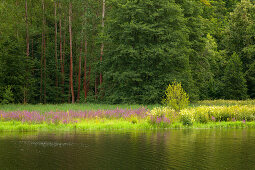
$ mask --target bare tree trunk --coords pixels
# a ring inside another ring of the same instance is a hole
[[[46,54],[45,56],[46,52],[46,39],[44,34],[44,103],[46,103]]]
[[[95,95],[95,99],[97,99],[97,92],[98,94],[97,89],[97,84],[98,86],[97,77],[97,73],[95,70],[95,78],[94,85]],[[95,64],[97,61],[97,59],[95,55]],[[93,49],[93,48],[92,47],[92,49]]]
[[[91,66],[89,66],[88,79],[87,84],[86,97],[89,91],[89,89],[90,85],[89,87],[90,83],[90,79],[91,71]]]
[[[72,103],[76,102],[75,101],[74,96],[73,81],[73,63],[72,48],[72,4],[73,3],[69,2],[69,25],[70,41],[70,88],[72,96]]]
[[[28,11],[27,0],[25,0],[25,11],[26,27],[26,46],[27,46],[26,50],[27,60],[29,57],[29,35],[28,20]],[[25,83],[24,92],[24,98],[23,102],[26,103],[27,103],[27,83]]]
[[[105,0],[103,0],[102,15],[102,28],[104,32],[104,24],[105,10]],[[104,44],[103,41],[101,45],[100,60],[100,65],[102,62],[103,52],[104,48]],[[102,85],[103,77],[102,79],[102,74],[100,71],[100,86]]]
[[[25,11],[26,23],[26,39],[27,47],[26,54],[28,58],[29,56],[29,37],[28,22],[28,13],[27,0],[25,2],[25,7],[26,13]]]
[[[81,62],[82,48],[82,40],[81,43],[80,51],[79,60],[79,64],[78,79],[78,85],[77,98],[78,103],[80,98],[80,93],[81,79]]]
[[[44,0],[42,0],[42,11],[43,9],[42,13],[43,11],[42,26],[42,44],[41,49],[42,47],[41,52],[41,75],[40,90],[40,103],[42,103],[43,97],[42,98],[43,94],[43,68],[44,58],[45,54],[44,56],[45,50],[45,22],[44,15],[45,11]]]
[[[60,58],[61,70],[61,80],[62,92],[64,95],[64,62],[63,58],[62,45],[62,27],[61,23],[62,24],[61,16],[60,14],[59,23],[59,40],[60,38],[59,43]],[[59,7],[61,11],[61,3],[59,3]],[[60,13],[61,15],[61,12]]]
[[[56,71],[56,77],[55,84],[57,88],[58,86],[58,63],[57,48],[57,4],[55,0],[54,4],[54,8],[55,22],[55,57]]]
[[[43,16],[43,26],[42,41],[42,57],[41,61],[44,68],[43,74],[41,69],[41,85],[43,84],[44,88],[43,86],[44,90],[44,103],[46,103],[46,45],[45,30],[46,21],[45,20],[45,7],[44,0],[42,0]],[[42,76],[43,78],[43,83],[42,81]]]
[[[41,54],[41,66],[40,71],[41,71],[40,86],[40,103],[42,103],[42,95],[43,81],[43,68],[42,70],[43,66],[43,59],[44,53],[43,55],[44,51],[44,45],[43,47],[44,41],[44,31],[42,31],[42,39]]]
[[[83,87],[84,85],[84,90],[85,100],[86,102],[87,96],[87,41],[85,37],[85,46],[84,61],[84,83]]]

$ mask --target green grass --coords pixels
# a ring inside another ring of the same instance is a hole
[[[155,105],[138,105],[121,104],[117,105],[101,104],[85,103],[83,104],[38,104],[34,105],[30,104],[22,105],[24,104],[16,104],[0,105],[0,110],[5,111],[20,111],[24,110],[29,111],[38,111],[42,112],[55,111],[79,110],[81,111],[88,110],[96,110],[100,109],[107,110],[119,108],[128,109],[133,108],[131,109],[136,109],[141,107],[145,107],[149,109],[151,109],[155,107],[160,106],[159,104]],[[206,100],[202,101],[199,101],[195,103],[190,103],[189,108],[201,106],[223,106],[244,105],[255,105],[255,100],[245,100],[241,101],[233,100]]]
[[[224,100],[220,99],[222,100],[206,100],[200,101],[193,103],[190,104],[190,107],[193,107],[202,106],[200,105],[205,106],[225,106],[242,105],[255,105],[255,100],[250,100],[252,99],[246,100]]]
[[[244,123],[240,121],[234,122],[212,122],[205,124],[199,123],[195,123],[190,126],[184,125],[180,123],[175,123],[164,126],[158,126],[149,124],[145,121],[141,121],[133,125],[131,122],[119,120],[105,120],[101,121],[95,120],[90,120],[88,121],[84,121],[80,123],[74,124],[45,124],[47,123],[41,124],[30,124],[14,121],[4,122],[0,122],[0,131],[5,132],[14,132],[37,131],[78,131],[83,132],[81,131],[100,130],[107,130],[105,131],[112,130],[145,130],[168,129],[196,129],[201,128],[205,129],[212,128],[255,128],[255,122],[248,122]]]
[[[149,123],[144,119],[138,119],[136,123],[132,123],[132,120],[116,119],[109,119],[103,118],[101,119],[91,119],[81,120],[75,124],[53,124],[41,123],[43,124],[24,123],[16,121],[0,121],[0,131],[36,131],[78,131],[101,130],[142,130],[165,129],[175,129],[198,128],[255,128],[255,121],[248,121],[248,120],[244,123],[241,121],[231,121],[223,122],[225,121],[217,122],[219,121],[214,122],[210,120],[206,123],[200,123],[196,120],[193,125],[189,126],[184,125],[180,122],[170,124],[166,124],[154,125]],[[90,110],[103,110],[107,109],[110,110],[118,108],[129,109],[137,109],[141,107],[145,107],[151,110],[151,109],[160,105],[133,105],[123,104],[119,105],[97,104],[88,103],[88,104],[44,104],[31,105],[31,104],[24,105],[20,104],[0,105],[0,111],[20,111],[24,110],[29,111],[37,111],[41,112],[56,111],[60,111],[75,110],[79,111]],[[201,115],[210,114],[217,118],[217,114],[226,116],[227,112],[231,118],[231,114],[242,114],[247,117],[247,115],[253,115],[252,109],[255,105],[255,100],[236,101],[234,100],[215,100],[213,101],[200,101],[195,104],[191,104],[188,109],[188,111],[196,109],[196,115],[201,112]],[[225,107],[218,107],[216,106],[227,106]],[[212,118],[209,115],[208,119]],[[206,107],[208,106],[214,106],[212,107]]]
[[[110,110],[118,108],[127,109],[137,109],[141,107],[145,107],[149,109],[151,109],[158,105],[133,105],[123,104],[117,105],[101,104],[97,104],[87,103],[85,104],[38,104],[34,105],[30,104],[22,105],[24,104],[14,104],[4,105],[0,105],[0,110],[5,111],[24,111],[22,110],[31,111],[38,111],[43,112],[54,111],[58,111],[77,110],[81,111],[88,110]]]

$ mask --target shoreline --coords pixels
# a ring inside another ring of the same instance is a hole
[[[205,124],[196,122],[192,125],[184,125],[181,123],[175,123],[166,125],[164,124],[152,125],[145,121],[142,121],[134,124],[130,122],[126,121],[116,120],[106,120],[102,122],[98,122],[97,120],[89,120],[80,123],[70,124],[46,124],[48,123],[34,124],[24,123],[17,121],[12,121],[0,122],[0,132],[30,132],[34,131],[38,132],[43,131],[43,132],[58,131],[64,131],[75,132],[73,131],[83,132],[93,130],[101,131],[134,130],[146,130],[150,131],[157,130],[183,129],[211,129],[232,128],[236,129],[243,128],[255,128],[255,122],[247,122],[243,123],[242,121],[230,122],[210,122]]]

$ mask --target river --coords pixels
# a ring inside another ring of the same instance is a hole
[[[170,130],[148,131],[92,131],[80,133],[76,132],[24,132],[20,133],[8,132],[0,132],[0,169],[91,169],[255,169],[255,129],[187,129],[185,130]]]

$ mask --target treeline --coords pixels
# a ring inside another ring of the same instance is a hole
[[[255,7],[254,2],[247,0],[120,0],[9,0],[0,1],[0,103],[39,103],[94,102],[119,103],[160,103],[167,85],[175,80],[182,83],[191,100],[216,99],[246,99],[255,97]]]

